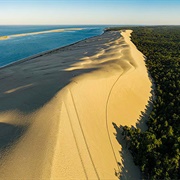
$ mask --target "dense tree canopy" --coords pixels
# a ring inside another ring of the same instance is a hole
[[[180,179],[180,103],[180,26],[157,26],[155,27],[132,27],[133,31],[132,36],[132,41],[137,47],[146,57],[146,65],[155,83],[155,99],[153,103],[153,109],[149,116],[147,123],[148,129],[144,132],[137,128],[123,127],[123,135],[128,137],[129,141],[129,148],[133,156],[135,164],[139,166],[145,179]]]

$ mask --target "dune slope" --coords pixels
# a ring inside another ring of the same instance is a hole
[[[6,131],[0,134],[1,139],[8,137],[13,142],[13,146],[0,146],[1,157],[0,172],[0,179],[110,179],[118,179],[117,175],[121,170],[123,161],[119,153],[121,146],[116,139],[115,135],[116,131],[112,123],[119,125],[135,125],[141,113],[145,108],[150,96],[151,85],[145,65],[143,56],[136,48],[130,40],[131,30],[119,32],[108,32],[100,36],[88,39],[71,46],[65,47],[48,54],[11,66],[0,71],[1,78],[0,82],[2,85],[1,89],[0,102],[1,107],[0,112],[0,129],[6,127]],[[135,179],[140,177],[139,169],[131,163],[131,173]],[[10,131],[20,135],[13,141],[9,133]]]

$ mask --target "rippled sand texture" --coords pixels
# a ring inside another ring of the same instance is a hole
[[[150,96],[151,85],[145,65],[143,56],[136,48],[130,40],[130,36],[131,30],[120,32],[107,32],[103,35],[85,40],[71,46],[66,47],[30,60],[0,70],[0,127],[3,131],[0,130],[0,139],[4,140],[4,144],[1,144],[1,154],[0,179],[99,179],[118,179],[117,174],[119,171],[123,179],[122,168],[123,160],[120,154],[121,146],[116,139],[115,135],[116,131],[112,123],[119,125],[135,125],[141,113],[145,108]],[[132,161],[129,161],[130,171],[128,173],[135,179],[141,178],[138,168],[134,165]],[[13,143],[12,147],[8,147],[9,142]],[[127,158],[125,153],[123,158]]]

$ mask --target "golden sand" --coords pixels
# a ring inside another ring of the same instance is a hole
[[[0,36],[0,40],[5,40],[9,38],[8,36]]]
[[[107,32],[101,36],[88,39],[71,46],[66,47],[40,57],[0,70],[0,81],[1,85],[0,104],[1,109],[0,114],[0,128],[6,125],[7,130],[21,128],[24,130],[22,136],[15,141],[14,145],[10,148],[6,148],[1,159],[0,174],[0,179],[98,179],[119,179],[116,175],[119,171],[122,178],[131,177],[134,179],[140,179],[140,173],[128,153],[120,154],[122,148],[116,139],[116,131],[112,123],[118,125],[135,125],[142,111],[144,111],[150,97],[151,85],[145,65],[143,54],[139,52],[130,39],[131,30],[122,31],[120,36],[119,32]],[[5,136],[7,132],[0,134]],[[122,168],[128,168],[125,172]]]

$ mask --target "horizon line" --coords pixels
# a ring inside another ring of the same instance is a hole
[[[180,24],[0,24],[0,26],[84,26],[82,25],[87,26],[109,26],[107,25],[112,26],[180,26]]]

